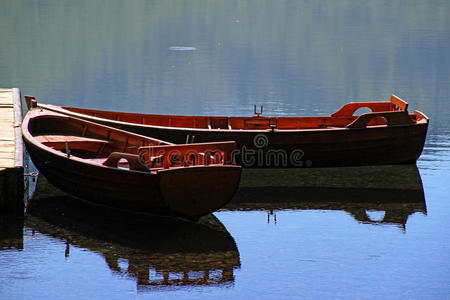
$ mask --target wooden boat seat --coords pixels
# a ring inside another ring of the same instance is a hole
[[[132,170],[148,172],[150,170],[149,169],[145,163],[141,160],[139,155],[132,154],[119,152],[112,152],[106,160],[102,163],[104,166],[113,167],[117,168],[118,167],[121,160],[123,159],[127,161],[129,166],[129,169]]]
[[[270,125],[270,119],[257,119],[253,120],[249,119],[244,121],[245,125],[245,129],[268,129]]]
[[[364,128],[368,126],[370,121],[376,118],[384,118],[387,126],[403,125],[408,124],[412,124],[414,123],[409,116],[408,111],[393,111],[389,112],[381,112],[369,113],[361,115],[356,119],[348,125],[347,124],[346,128]]]
[[[40,135],[42,136],[38,136],[34,137],[41,143],[46,144],[60,143],[64,143],[69,142],[69,143],[78,142],[90,142],[103,143],[107,144],[110,143],[109,141],[91,138],[89,138],[78,136],[56,135]]]
[[[336,112],[331,115],[333,117],[351,116],[360,108],[369,108],[374,113],[380,112],[399,111],[408,111],[408,103],[397,96],[396,95],[392,95],[389,102],[358,102],[354,103],[352,102],[345,105],[340,109]]]
[[[98,150],[100,146],[112,143],[111,141],[97,139],[78,136],[60,135],[43,135],[39,136],[35,136],[36,140],[41,143],[47,146],[51,147],[55,149],[65,149],[68,142],[70,149],[76,149],[92,151],[94,152]]]
[[[108,159],[106,158],[85,158],[85,160],[96,163],[101,164],[102,164]]]
[[[395,95],[391,95],[390,101],[392,105],[395,110],[407,111],[408,109],[408,103],[397,96]]]
[[[207,117],[207,128],[210,129],[232,129],[231,125],[231,121],[229,117]]]
[[[225,164],[232,159],[232,152],[236,147],[236,142],[216,142],[214,143],[203,143],[176,145],[143,146],[139,148],[138,152],[143,158],[152,168],[162,166],[165,168],[169,168],[174,165],[180,164],[185,166],[194,165]]]
[[[103,165],[108,158],[84,158],[85,160],[96,163],[102,165]],[[119,168],[129,169],[129,162],[126,160],[122,158],[118,161],[117,166]]]

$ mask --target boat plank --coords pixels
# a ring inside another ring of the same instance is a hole
[[[78,136],[56,135],[43,135],[41,136],[37,136],[36,138],[39,142],[43,143],[50,142],[48,143],[73,142],[92,142],[105,143],[105,144],[109,143],[109,141],[91,138],[82,137]]]

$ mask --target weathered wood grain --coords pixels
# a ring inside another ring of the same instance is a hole
[[[20,91],[19,89],[14,88],[12,89],[0,89],[0,181],[0,212],[14,212],[23,213],[24,180],[23,145],[21,132],[22,114]]]

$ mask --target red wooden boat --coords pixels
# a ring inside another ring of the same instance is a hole
[[[230,142],[176,145],[156,139],[146,137],[39,108],[30,109],[23,122],[22,131],[24,140],[29,154],[35,166],[55,186],[70,194],[96,203],[138,212],[179,216],[192,219],[208,214],[224,206],[232,197],[238,187],[241,171],[240,166],[226,164],[227,158],[235,147],[235,142]]]
[[[265,117],[255,111],[254,117],[185,116],[139,114],[133,113],[114,112],[39,104],[32,96],[25,96],[28,105],[40,107],[144,135],[170,141],[175,143],[198,142],[209,142],[229,140],[236,140],[237,148],[233,153],[236,163],[246,167],[317,167],[352,166],[409,163],[414,163],[419,157],[423,149],[428,126],[428,117],[416,110],[412,115],[407,112],[408,104],[393,94],[388,102],[376,102],[349,103],[330,116],[324,117]],[[365,107],[372,111],[355,117],[355,111]]]

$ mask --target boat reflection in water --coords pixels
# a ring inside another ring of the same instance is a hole
[[[226,206],[226,210],[268,210],[268,222],[272,216],[276,223],[276,210],[339,210],[347,212],[360,223],[369,224],[393,224],[405,230],[408,217],[417,212],[427,214],[426,205],[422,183],[419,171],[416,165],[387,165],[379,166],[336,168],[261,170],[245,169],[242,175],[240,188],[230,204]]]
[[[64,255],[69,256],[71,246],[82,247],[102,255],[111,271],[118,274],[128,276],[135,279],[139,290],[144,290],[156,286],[229,285],[234,283],[234,270],[240,267],[240,257],[235,241],[220,221],[212,215],[204,216],[196,223],[179,218],[133,214],[84,203],[67,196],[42,197],[42,180],[45,188],[50,188],[40,176],[36,193],[37,197],[30,201],[25,226],[42,233],[66,241],[67,245]]]

